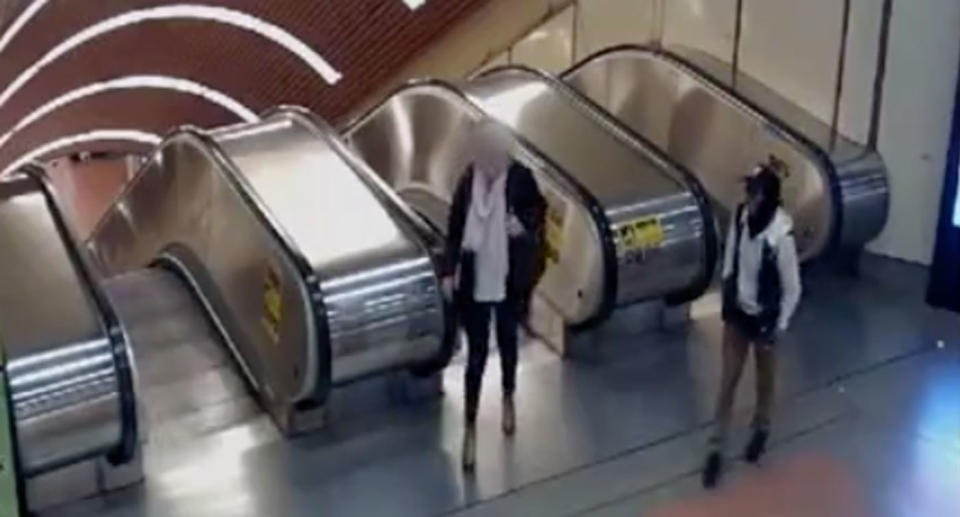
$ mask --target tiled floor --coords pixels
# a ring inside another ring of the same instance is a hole
[[[146,483],[139,487],[49,513],[53,515],[167,516],[380,515],[423,516],[441,515],[740,516],[960,516],[960,316],[930,309],[923,304],[924,270],[871,257],[858,280],[819,272],[807,275],[805,299],[791,335],[780,345],[777,416],[772,451],[759,468],[734,462],[720,489],[705,493],[699,486],[698,470],[718,376],[719,323],[715,315],[701,316],[685,329],[637,336],[621,321],[601,333],[606,359],[592,362],[562,361],[536,342],[523,349],[518,394],[519,428],[515,438],[506,440],[499,431],[498,367],[492,361],[481,408],[478,471],[468,478],[459,471],[461,368],[454,365],[446,375],[447,396],[441,402],[335,424],[329,431],[292,441],[281,441],[263,414],[205,435],[148,451]],[[747,368],[738,402],[741,424],[748,417],[753,379]]]

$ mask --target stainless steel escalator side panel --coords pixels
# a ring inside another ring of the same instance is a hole
[[[18,448],[23,474],[30,477],[102,455],[117,464],[131,460],[138,438],[133,374],[127,342],[112,308],[95,282],[41,169],[31,165],[9,179],[0,182],[0,246],[3,265],[0,269],[0,328],[7,361],[6,366],[14,412]]]
[[[88,251],[104,276],[113,276],[156,264],[173,267],[185,278],[205,307],[249,382],[283,430],[292,405],[305,401],[321,401],[325,395],[318,353],[326,347],[316,329],[316,300],[280,236],[272,230],[232,176],[231,165],[202,132],[184,127],[167,137],[101,220],[88,239]]]
[[[567,83],[617,116],[624,123],[698,174],[718,207],[718,215],[725,222],[732,207],[742,198],[741,178],[768,155],[776,155],[790,166],[791,173],[784,183],[784,200],[797,225],[796,237],[801,260],[822,256],[840,247],[861,247],[880,232],[887,218],[889,198],[885,166],[877,153],[831,132],[827,125],[744,74],[738,76],[735,91],[727,79],[717,79],[713,74],[729,78],[729,65],[694,54],[681,56],[665,51],[629,45],[603,50],[587,58],[562,75]]]
[[[398,196],[426,218],[439,233],[446,234],[448,214],[454,191],[469,161],[468,140],[476,123],[488,117],[453,85],[437,80],[412,82],[400,88],[367,114],[349,125],[344,135],[351,147]],[[604,305],[612,306],[616,274],[616,255],[606,217],[592,196],[519,137],[511,155],[529,167],[548,202],[548,236],[551,252],[546,271],[536,289],[562,315],[568,324],[577,326],[601,321],[610,310],[604,310]]]
[[[313,277],[318,281],[325,306],[331,358],[330,380],[334,386],[429,360],[439,351],[443,327],[443,300],[429,246],[414,214],[405,214],[363,177],[372,173],[362,170],[363,162],[350,155],[346,147],[326,124],[304,110],[287,107],[276,110],[257,123],[211,133],[244,184],[311,267]]]
[[[490,115],[509,126],[570,174],[599,201],[613,230],[618,257],[617,304],[622,305],[687,292],[690,299],[706,289],[717,256],[713,222],[706,200],[698,197],[682,170],[615,125],[610,118],[557,80],[541,72],[524,67],[510,66],[492,70],[472,79],[464,87],[465,93]]]

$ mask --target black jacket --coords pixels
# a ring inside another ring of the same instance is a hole
[[[541,272],[540,260],[546,203],[529,169],[515,160],[509,167],[506,188],[506,199],[508,211],[517,217],[526,230],[520,237],[510,237],[508,246],[509,266],[506,291],[508,300],[525,304]],[[473,255],[462,251],[462,241],[472,193],[473,169],[471,165],[460,180],[455,191],[448,223],[446,250],[443,263],[444,275],[453,275],[457,267],[461,265],[461,280],[457,289],[461,295],[473,292]]]

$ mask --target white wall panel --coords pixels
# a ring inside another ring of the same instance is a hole
[[[847,41],[842,93],[839,107],[838,122],[838,130],[846,136],[861,143],[866,143],[868,139],[872,108],[883,6],[884,0],[851,0],[851,10]]]
[[[744,0],[740,55],[741,70],[759,80],[829,124],[832,119],[842,27],[843,0]]]
[[[689,47],[706,52],[726,62],[732,62],[735,34],[737,0],[664,0],[663,29],[663,43],[665,47],[676,46]]]
[[[613,45],[629,43],[646,44],[655,39],[657,19],[656,14],[656,0],[580,0],[577,15],[576,59],[578,60],[594,52]]]
[[[510,64],[510,59],[509,52],[505,51],[491,58],[487,61],[476,71],[477,73],[481,71],[493,68],[504,65]]]
[[[514,45],[511,52],[511,59],[514,64],[521,64],[542,69],[551,72],[559,72],[566,69],[572,65],[574,8],[570,7],[555,16],[540,26]]]
[[[876,252],[929,265],[931,260],[950,129],[952,107],[960,57],[960,3],[956,0],[894,1],[880,132],[878,147],[890,170],[892,198],[890,219],[884,232],[869,248]]]

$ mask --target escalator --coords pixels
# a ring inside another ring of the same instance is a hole
[[[200,302],[174,270],[157,267],[114,276],[104,281],[102,287],[121,320],[135,359],[143,434],[149,452],[167,450],[190,440],[196,440],[254,420],[262,414],[219,335]]]
[[[135,382],[129,337],[123,330],[123,323],[94,277],[42,171],[29,166],[0,181],[0,247],[3,251],[0,279],[0,393],[6,394],[0,404],[0,445],[0,492],[15,496],[0,503],[0,507],[14,515],[47,503],[56,492],[31,490],[27,480],[37,481],[56,471],[82,463],[120,466],[134,461],[140,434],[136,403]]]
[[[879,234],[888,216],[889,191],[884,164],[875,150],[860,146],[831,131],[827,125],[742,73],[736,78],[736,87],[715,77],[729,76],[729,66],[698,53],[677,53],[625,45],[600,51],[562,74],[562,80],[617,117],[622,128],[646,140],[696,175],[710,196],[719,219],[725,223],[731,210],[742,197],[741,180],[755,165],[773,155],[788,165],[789,172],[783,183],[784,202],[795,221],[798,252],[802,260],[830,255],[833,251],[858,249]]]
[[[0,466],[15,465],[14,476],[0,476],[0,492],[17,494],[18,507],[36,510],[140,481],[145,474],[164,476],[196,439],[241,428],[250,441],[306,432],[326,424],[334,400],[347,407],[358,399],[344,394],[348,386],[404,373],[437,355],[443,331],[444,309],[433,262],[438,249],[428,225],[400,201],[320,120],[297,108],[282,108],[256,122],[209,131],[181,127],[165,139],[104,215],[83,247],[72,235],[41,168],[32,166],[0,184],[0,237],[6,267],[0,269],[0,331],[5,347],[0,370],[5,396],[0,417]],[[266,410],[276,427],[255,425]],[[436,372],[427,372],[430,382],[440,382]]]
[[[296,434],[322,425],[332,388],[372,376],[413,365],[436,354],[442,331],[443,310],[429,244],[413,217],[405,218],[400,207],[386,203],[339,142],[322,123],[290,108],[272,113],[260,121],[206,132],[184,127],[169,135],[92,232],[87,248],[102,275],[108,279],[154,266],[173,271],[195,295],[257,398],[285,434]]]
[[[667,297],[680,302],[698,296],[708,285],[716,259],[717,240],[706,200],[697,195],[698,189],[680,169],[627,136],[613,133],[589,106],[573,106],[569,96],[555,96],[555,82],[544,83],[546,77],[532,74],[533,82],[509,85],[492,78],[479,78],[460,86],[435,80],[415,82],[398,89],[378,106],[346,128],[345,137],[353,150],[406,202],[427,219],[442,238],[454,189],[466,166],[471,128],[484,119],[495,119],[511,129],[516,140],[512,155],[531,169],[548,203],[547,224],[548,268],[536,291],[573,328],[589,327],[605,321],[618,306]]]

